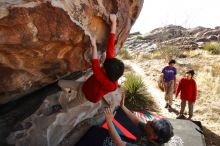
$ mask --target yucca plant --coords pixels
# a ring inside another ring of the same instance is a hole
[[[141,77],[131,73],[130,73],[125,76],[126,77],[126,81],[124,82],[123,87],[125,91],[126,95],[126,99],[125,103],[130,104],[134,104],[138,101],[137,100],[141,101],[139,100],[144,100],[145,96],[145,85]]]

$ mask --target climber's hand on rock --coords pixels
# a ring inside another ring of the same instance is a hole
[[[96,38],[95,37],[91,37],[92,51],[92,59],[98,59],[98,56],[96,42]]]
[[[110,19],[111,23],[116,23],[117,19],[117,16],[114,14],[110,14]]]
[[[117,16],[114,14],[110,14],[111,28],[111,33],[115,34],[116,33],[117,21]]]
[[[91,44],[94,50],[94,47],[96,49],[97,48],[96,43],[96,37],[94,36],[92,37],[91,38]]]

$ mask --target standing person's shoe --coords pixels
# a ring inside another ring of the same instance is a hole
[[[167,102],[165,108],[168,108],[169,106],[169,104]]]
[[[180,114],[180,115],[175,118],[177,119],[186,119],[186,117],[182,114]]]

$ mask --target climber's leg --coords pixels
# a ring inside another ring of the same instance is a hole
[[[86,98],[83,92],[82,91],[82,85],[84,84],[81,84],[76,96],[75,97],[75,98],[68,103],[68,108],[72,108],[78,106],[76,105],[80,105],[86,102],[89,102]]]
[[[77,82],[72,80],[60,80],[59,79],[58,84],[62,89],[64,91],[71,92],[71,90],[76,91],[80,90],[79,89],[80,84],[83,84],[81,82]]]
[[[48,106],[43,112],[44,115],[48,116],[54,113],[60,112],[62,109],[62,107],[59,102],[59,97],[62,91],[58,92],[54,94],[48,96],[47,99],[49,104],[48,105]]]

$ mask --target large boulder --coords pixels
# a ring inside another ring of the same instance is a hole
[[[69,107],[65,110],[59,113],[55,113],[49,116],[46,116],[41,112],[48,108],[47,107],[49,96],[37,111],[29,117],[22,122],[18,124],[6,139],[8,144],[19,146],[71,146],[75,145],[91,126],[96,125],[100,125],[105,121],[104,113],[104,109],[109,106],[110,102],[112,111],[120,104],[121,96],[120,89],[113,92],[109,93],[103,97],[106,99],[94,104],[88,101],[73,107]]]
[[[5,0],[0,0],[0,76],[1,80],[0,87],[0,105],[20,97],[27,93],[31,92],[55,81],[69,72],[83,71],[90,67],[85,58],[88,57],[85,53],[91,46],[90,38],[91,34],[96,36],[99,51],[102,52],[105,50],[107,37],[110,30],[109,13],[116,13],[118,17],[116,48],[121,48],[131,28],[139,14],[143,4],[143,0],[97,0],[41,0],[15,0],[11,1]]]

